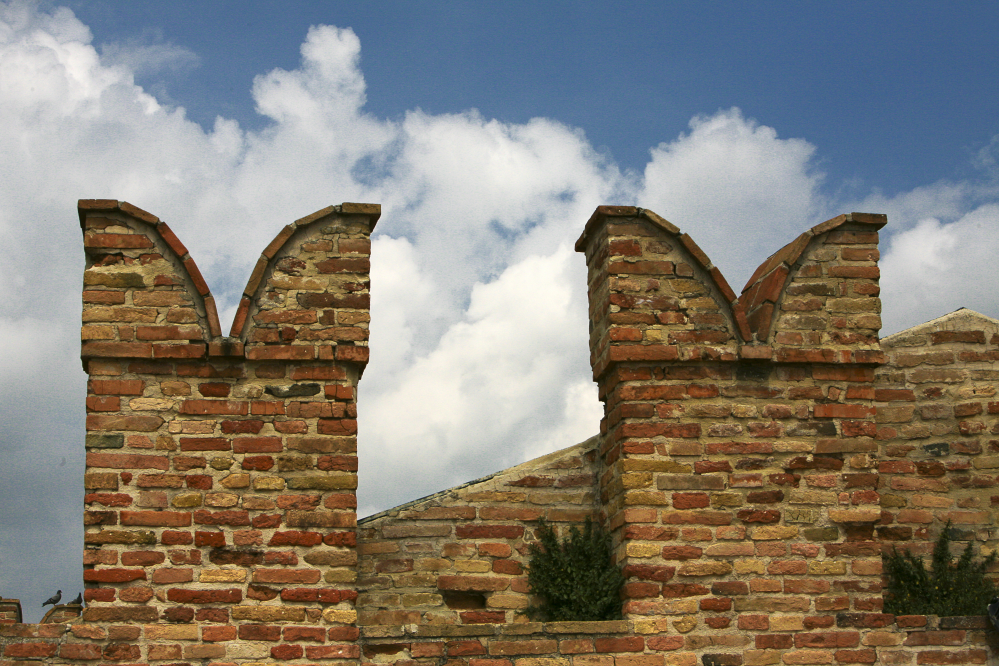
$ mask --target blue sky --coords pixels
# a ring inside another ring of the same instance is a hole
[[[593,146],[608,153],[624,168],[643,169],[651,146],[676,136],[693,116],[735,107],[786,137],[804,137],[821,151],[821,165],[835,188],[852,179],[890,194],[935,180],[966,176],[968,158],[999,133],[999,95],[995,94],[999,8],[995,3],[883,2],[505,2],[500,5],[484,2],[283,2],[277,11],[267,2],[68,2],[95,34],[95,42],[172,44],[196,55],[175,73],[160,71],[136,78],[143,85],[160,86],[198,122],[209,127],[219,114],[236,119],[246,128],[262,128],[267,122],[255,113],[249,91],[254,76],[278,66],[290,70],[299,64],[299,43],[310,25],[328,24],[352,28],[361,40],[368,111],[382,118],[396,118],[415,107],[436,115],[477,108],[484,116],[518,124],[542,115],[582,129]]]
[[[845,2],[831,3],[501,3],[397,3],[109,2],[0,2],[0,242],[7,251],[0,268],[0,401],[4,426],[0,436],[0,595],[21,598],[31,613],[58,587],[72,597],[79,591],[85,377],[79,366],[80,280],[84,261],[75,209],[77,198],[124,199],[170,222],[213,287],[226,329],[251,266],[280,226],[332,203],[364,200],[383,204],[372,254],[372,359],[360,388],[360,513],[368,514],[582,441],[597,432],[600,408],[588,369],[585,269],[571,247],[596,204],[633,204],[650,208],[691,234],[738,289],[761,260],[813,224],[850,210],[887,213],[890,224],[881,235],[884,334],[891,333],[964,306],[998,317],[999,247],[999,7],[994,3]]]

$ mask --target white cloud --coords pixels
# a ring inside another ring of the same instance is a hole
[[[601,410],[586,366],[587,336],[585,301],[585,275],[580,257],[563,245],[551,255],[530,257],[507,268],[496,280],[474,285],[463,319],[450,327],[433,351],[375,382],[383,390],[364,394],[358,412],[365,426],[361,454],[362,465],[377,472],[380,492],[398,502],[439,490],[585,439],[595,433]],[[419,475],[414,475],[412,463],[418,462]],[[374,502],[371,492],[362,501]]]
[[[816,221],[829,207],[818,191],[824,177],[813,165],[815,147],[801,139],[780,139],[774,129],[745,118],[738,108],[698,117],[690,121],[690,133],[651,149],[651,160],[645,171],[644,188],[640,196],[641,205],[655,211],[690,234],[721,270],[737,293],[762,260]]]
[[[161,33],[149,34],[121,43],[103,44],[100,50],[101,63],[108,67],[120,67],[130,72],[136,77],[146,77],[166,72],[174,73],[187,71],[198,66],[201,60],[195,53],[184,47],[164,41]]]
[[[999,317],[999,300],[996,296],[996,288],[999,283],[999,267],[995,259],[999,254],[999,204],[986,204],[966,213],[954,222],[944,223],[934,218],[921,219],[915,226],[893,235],[882,251],[881,268],[882,301],[885,306],[883,335],[896,332],[965,306],[992,317]]]

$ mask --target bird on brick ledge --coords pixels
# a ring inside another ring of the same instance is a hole
[[[993,625],[999,630],[999,597],[993,597],[987,608],[988,615]]]
[[[61,598],[61,590],[57,590],[57,593],[51,597],[43,603],[43,607],[50,604],[54,606],[58,604]]]
[[[82,605],[82,592],[81,592],[70,603],[70,604],[77,605]]]

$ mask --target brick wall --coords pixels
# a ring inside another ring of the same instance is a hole
[[[187,250],[164,222],[124,202],[80,201],[85,256],[82,358],[88,375],[84,574],[86,610],[55,643],[7,648],[3,656],[56,656],[65,660],[160,661],[356,657],[356,429],[355,387],[367,360],[370,233],[378,216],[378,206],[349,204],[328,208],[286,226],[264,250],[244,293],[230,337],[222,337],[213,298]]]
[[[999,503],[996,478],[999,473],[999,351],[999,322],[969,310],[960,310],[886,338],[881,342],[888,355],[888,364],[878,370],[875,394],[877,433],[883,458],[879,464],[882,487],[882,519],[877,531],[882,540],[923,553],[929,552],[941,525],[951,521],[953,538],[959,542],[982,542],[994,549],[998,537],[994,512]]]
[[[363,634],[370,637],[399,636],[403,625],[468,625],[525,622],[523,611],[529,604],[526,576],[527,543],[533,541],[536,522],[541,517],[554,525],[577,524],[600,513],[594,490],[596,479],[595,440],[589,441],[479,480],[361,520],[359,527],[359,587],[364,590],[358,601]]]
[[[213,298],[187,250],[162,221],[121,201],[80,201],[85,248],[83,362],[88,373],[85,573],[87,606],[80,619],[49,625],[8,624],[0,629],[0,666],[34,659],[62,663],[250,663],[397,662],[459,666],[727,666],[774,664],[987,664],[996,634],[981,618],[898,617],[881,613],[881,552],[894,545],[924,553],[949,519],[956,541],[972,541],[980,553],[995,549],[996,470],[999,466],[999,322],[964,310],[879,341],[878,235],[884,216],[853,213],[815,226],[767,259],[738,297],[692,238],[650,211],[627,207],[598,207],[577,244],[589,267],[591,362],[605,410],[598,436],[573,447],[356,522],[356,387],[367,359],[369,239],[379,208],[353,203],[325,209],[287,226],[265,249],[249,281],[230,336],[221,336]],[[590,516],[610,527],[627,579],[620,622],[529,623],[526,553],[539,517],[564,530]]]
[[[20,601],[16,599],[5,599],[0,596],[0,625],[20,623],[22,616]]]

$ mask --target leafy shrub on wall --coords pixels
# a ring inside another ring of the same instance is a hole
[[[995,582],[986,576],[987,569],[998,559],[995,552],[975,563],[971,541],[955,563],[950,552],[950,522],[935,542],[929,571],[921,558],[893,549],[891,554],[884,557],[885,571],[888,580],[884,598],[884,612],[899,615],[927,615],[950,616],[985,615],[989,601],[998,594]]]
[[[587,519],[582,531],[574,525],[564,540],[560,540],[554,529],[542,520],[538,524],[537,532],[538,542],[529,545],[530,557],[528,579],[531,591],[541,602],[527,608],[525,612],[532,619],[544,621],[573,621],[612,620],[621,618],[620,590],[625,580],[620,568],[613,563],[611,537],[600,526]]]

